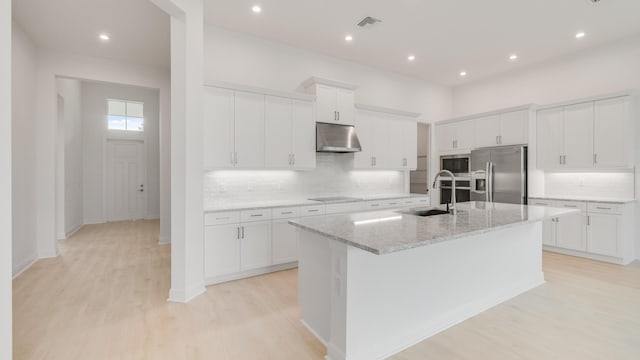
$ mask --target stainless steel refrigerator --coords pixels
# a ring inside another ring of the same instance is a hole
[[[522,145],[478,149],[471,152],[470,166],[471,190],[470,196],[472,201],[481,201],[520,204],[527,204],[527,147]]]

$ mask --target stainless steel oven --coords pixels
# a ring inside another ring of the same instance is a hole
[[[456,198],[457,202],[463,202],[470,201],[470,191],[471,187],[470,180],[470,154],[464,154],[460,155],[451,155],[441,156],[440,161],[440,170],[449,170],[454,174],[456,183]],[[440,200],[441,204],[451,202],[452,181],[449,177],[443,176],[440,179]]]

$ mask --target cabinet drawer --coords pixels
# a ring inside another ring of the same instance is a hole
[[[557,201],[555,206],[574,209],[578,209],[582,211],[586,211],[587,209],[587,205],[585,202],[573,201]]]
[[[549,200],[535,199],[529,199],[529,205],[542,206],[554,206],[556,205],[554,201]]]
[[[241,222],[249,222],[269,220],[271,219],[271,209],[260,209],[256,210],[247,210],[241,212]]]
[[[276,208],[272,209],[272,217],[273,219],[277,219],[294,218],[299,216],[299,208],[297,207],[289,207],[285,208]]]
[[[204,219],[204,225],[209,226],[229,224],[238,223],[240,222],[240,212],[235,211],[233,212],[226,212],[206,213]]]
[[[425,205],[429,205],[430,203],[430,198],[428,197],[417,197],[419,198],[414,198],[414,200],[416,204]]]
[[[589,213],[602,213],[617,214],[621,214],[621,208],[619,204],[601,203],[588,203],[587,207]]]
[[[409,206],[413,205],[418,204],[417,199],[413,198],[407,198],[403,199],[400,199],[401,206]]]
[[[391,199],[385,201],[385,206],[388,208],[395,208],[404,206],[404,200],[406,199]]]
[[[379,201],[367,201],[363,203],[363,209],[368,210],[384,209],[385,205],[383,202]]]
[[[336,214],[353,212],[362,211],[363,207],[361,202],[354,203],[350,203],[332,204],[326,205],[326,214]]]
[[[325,213],[325,209],[323,205],[311,205],[313,206],[308,206],[300,207],[299,210],[299,216],[304,217],[309,216],[324,215]]]

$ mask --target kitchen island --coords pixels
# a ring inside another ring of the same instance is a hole
[[[458,205],[458,215],[447,214],[424,217],[401,210],[393,210],[298,219],[289,222],[298,228],[299,250],[299,301],[305,326],[327,347],[327,360],[383,359],[447,328],[543,283],[542,260],[542,220],[570,214],[576,210],[510,204],[471,202]]]

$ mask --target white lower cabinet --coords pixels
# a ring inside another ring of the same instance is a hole
[[[240,228],[239,224],[231,224],[233,225],[210,226],[206,226],[204,230],[204,266],[205,278],[211,278],[239,272],[241,268],[240,261]]]
[[[532,199],[528,204],[532,205],[574,208],[581,210],[579,214],[557,217],[543,222],[543,244],[546,250],[569,253],[571,255],[582,256],[595,259],[617,263],[626,264],[634,260],[633,247],[635,228],[634,224],[635,212],[633,204],[613,204],[578,202],[574,201],[570,202]]]
[[[271,265],[271,222],[265,222],[252,223],[242,224],[241,229],[241,271],[250,270]]]
[[[277,220],[272,223],[272,262],[274,265],[297,261],[297,255],[298,249],[296,228],[288,223],[288,219],[283,220]]]
[[[619,242],[620,238],[619,229],[619,215],[611,214],[592,214],[588,215],[588,221],[587,244],[589,252],[602,255],[616,257],[620,255],[619,250]]]

